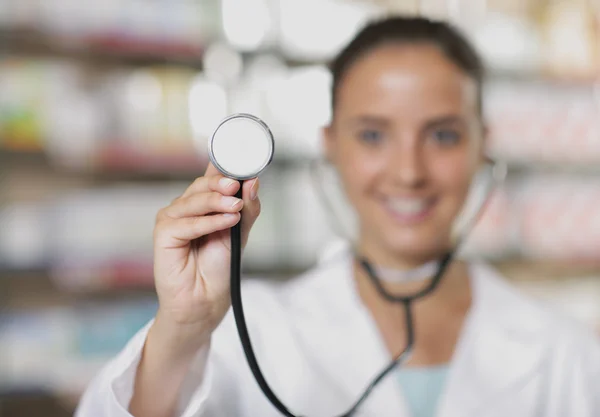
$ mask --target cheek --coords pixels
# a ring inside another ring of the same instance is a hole
[[[377,183],[377,179],[382,171],[382,164],[376,158],[370,157],[366,157],[364,153],[355,151],[349,149],[343,153],[338,165],[338,170],[342,179],[342,183],[348,196],[355,205],[360,205],[362,196]]]
[[[446,160],[442,160],[433,165],[432,173],[436,183],[439,188],[451,194],[458,199],[464,199],[468,191],[475,173],[472,164],[466,157],[458,157]]]

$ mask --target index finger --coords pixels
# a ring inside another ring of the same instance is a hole
[[[216,191],[226,195],[233,195],[239,190],[239,182],[235,180],[226,177],[216,168],[210,163],[209,163],[205,172],[204,176],[197,178],[185,191],[182,195],[184,198],[196,193],[212,191]]]

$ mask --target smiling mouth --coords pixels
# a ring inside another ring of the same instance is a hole
[[[419,198],[397,197],[389,197],[384,199],[384,206],[387,212],[397,221],[403,224],[412,224],[420,222],[426,219],[433,210],[434,207],[437,200],[434,198]]]

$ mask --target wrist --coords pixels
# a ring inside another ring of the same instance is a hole
[[[192,337],[194,332],[171,323],[167,318],[158,313],[148,332],[140,362],[137,369],[134,386],[134,391],[129,406],[129,411],[134,415],[161,416],[174,415],[181,398],[183,384],[192,369],[196,372],[203,372],[208,355],[208,349],[210,345],[210,336],[202,336]]]
[[[163,316],[159,310],[151,327],[148,334],[149,341],[152,340],[153,344],[160,347],[164,354],[174,360],[182,360],[187,361],[192,359],[201,349],[210,344],[210,332],[200,330],[198,326],[174,323]]]

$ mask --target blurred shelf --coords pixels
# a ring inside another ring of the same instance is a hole
[[[520,161],[515,160],[507,162],[508,173],[512,176],[517,176],[535,174],[556,174],[574,176],[600,176],[600,162],[578,162],[538,161]]]
[[[92,173],[100,173],[104,176],[131,174],[143,176],[184,177],[197,177],[202,175],[206,168],[208,161],[208,156],[199,154],[195,149],[169,150],[145,151],[139,148],[121,145],[109,145],[104,147],[94,156],[90,168]]]
[[[565,75],[557,75],[549,73],[524,72],[512,71],[496,71],[492,70],[488,76],[488,81],[493,82],[525,83],[530,84],[536,84],[547,87],[579,88],[583,87],[588,89],[600,83],[600,77],[598,74],[576,75],[569,76]]]
[[[589,260],[558,261],[548,260],[539,260],[527,259],[516,257],[512,257],[506,259],[489,262],[504,275],[511,280],[524,282],[549,281],[553,280],[557,281],[586,278],[595,279],[600,278],[600,260],[593,261]]]
[[[5,28],[0,28],[0,53],[28,56],[43,56],[76,58],[91,61],[99,61],[130,65],[173,64],[202,69],[204,46],[158,40],[154,41],[131,39],[118,35],[111,35],[87,37],[76,37],[59,36],[32,29]],[[548,73],[523,72],[502,70],[491,70],[488,79],[493,82],[497,81],[541,84],[547,86],[578,87],[589,87],[600,82],[600,77],[596,74],[567,76]],[[326,65],[328,60],[297,60],[287,58],[285,53],[277,48],[273,48],[266,50],[261,50],[259,54],[274,54],[281,57],[288,67],[294,68],[309,65]],[[240,52],[245,59],[250,58],[257,53]]]
[[[0,267],[0,293],[5,298],[3,302],[5,308],[21,308],[25,307],[38,308],[54,305],[62,305],[69,304],[83,300],[120,300],[127,301],[133,298],[148,297],[155,297],[155,291],[151,263],[131,262],[128,266],[115,261],[104,265],[92,265],[75,268],[65,268],[61,270],[50,266],[40,266],[28,268],[14,268]],[[243,267],[243,273],[246,278],[257,277],[264,279],[284,280],[299,275],[311,266],[303,267],[288,265],[280,265],[267,267]]]
[[[19,389],[13,388],[0,389],[0,416],[5,417],[20,417],[24,416],[33,417],[72,417],[74,414],[79,395],[55,393],[45,389],[39,389],[35,387]]]
[[[15,167],[22,169],[29,166],[56,174],[72,175],[105,180],[139,180],[188,179],[201,176],[205,170],[208,158],[195,152],[145,152],[128,147],[120,146],[111,146],[103,149],[88,160],[80,161],[73,161],[68,159],[60,160],[49,155],[44,150],[13,150],[4,148],[0,149],[0,170],[6,170]]]
[[[119,301],[128,302],[136,299],[155,298],[155,289],[150,278],[146,284],[111,286],[96,286],[92,288],[75,288],[71,289],[61,288],[51,276],[48,270],[43,268],[36,268],[31,270],[17,269],[0,269],[0,287],[3,299],[3,307],[8,310],[15,309],[42,309],[47,307],[73,305],[83,302],[90,302]]]
[[[0,53],[24,56],[45,56],[84,59],[90,61],[99,61],[131,65],[166,64],[164,63],[201,67],[202,61],[203,48],[197,45],[178,43],[129,39],[119,36],[79,37],[61,37],[29,29],[22,29],[0,28]]]
[[[26,164],[48,164],[48,157],[44,151],[36,147],[32,147],[28,149],[17,149],[5,147],[0,145],[0,167],[5,168],[10,164],[14,163],[15,165]]]
[[[61,160],[52,157],[42,150],[37,149],[25,150],[16,150],[0,147],[0,171],[16,167],[22,169],[29,166],[59,174],[80,176],[103,180],[127,180],[154,181],[178,179],[183,180],[190,180],[203,175],[208,163],[208,157],[200,154],[193,149],[186,152],[169,150],[161,151],[145,151],[131,147],[116,145],[104,147],[88,160],[75,163],[67,159]],[[274,157],[271,166],[278,169],[308,168],[315,157],[307,156],[292,156],[280,154]]]

